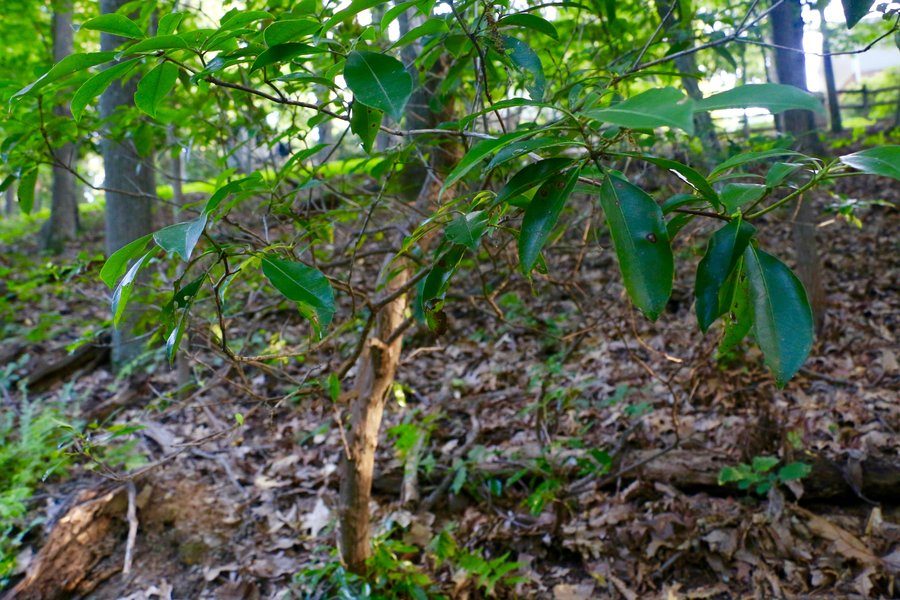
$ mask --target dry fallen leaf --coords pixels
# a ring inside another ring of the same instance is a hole
[[[301,521],[301,527],[304,529],[310,529],[310,538],[316,538],[321,530],[328,525],[331,517],[331,512],[322,499],[318,498],[312,511],[306,514]]]

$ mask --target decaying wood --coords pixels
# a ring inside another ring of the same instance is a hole
[[[109,361],[110,351],[109,347],[110,339],[108,335],[99,336],[95,341],[83,345],[70,354],[55,362],[42,365],[35,369],[27,378],[28,389],[34,392],[46,390],[56,384],[67,379],[74,373],[80,370],[89,371]]]
[[[746,494],[732,486],[718,484],[718,474],[723,467],[735,465],[737,461],[721,453],[704,450],[687,450],[677,449],[672,451],[646,450],[626,452],[613,471],[622,477],[606,477],[602,475],[575,480],[577,470],[576,459],[585,454],[582,450],[566,451],[554,461],[557,465],[555,477],[572,478],[573,483],[588,483],[578,486],[579,490],[586,489],[595,482],[608,489],[615,488],[620,480],[631,481],[639,478],[647,481],[667,483],[684,491],[701,491],[717,495]],[[820,455],[797,457],[812,468],[811,473],[802,480],[803,500],[823,500],[838,499],[895,502],[900,495],[900,459],[883,457],[870,457],[860,461],[839,462]],[[533,476],[547,476],[534,466],[534,456],[521,455],[514,458],[498,460],[469,467],[470,472],[480,472],[494,476],[511,476],[524,470],[533,470]],[[376,476],[376,489],[382,493],[396,494],[401,486],[402,472],[387,472]],[[430,482],[423,482],[423,487],[441,486],[441,474],[437,469]]]
[[[4,596],[2,600],[36,600],[87,595],[102,582],[122,569],[122,559],[114,554],[127,528],[125,517],[127,499],[126,486],[119,486],[110,490],[88,490],[80,493],[71,507],[54,525],[47,541],[32,561],[23,579]]]

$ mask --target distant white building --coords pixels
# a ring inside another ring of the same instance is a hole
[[[841,55],[833,56],[832,61],[835,75],[836,89],[841,90],[858,88],[868,78],[878,74],[885,70],[893,68],[900,69],[900,50],[892,43],[873,48],[864,53],[848,55]],[[822,79],[824,79],[824,72],[820,71]]]

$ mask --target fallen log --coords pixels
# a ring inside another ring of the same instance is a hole
[[[46,542],[31,562],[23,579],[3,596],[3,600],[38,600],[52,598],[81,597],[89,594],[101,583],[122,569],[122,558],[114,554],[128,527],[125,516],[128,501],[125,486],[118,486],[110,490],[87,490],[80,493],[66,512],[54,525]]]
[[[29,375],[26,381],[29,390],[35,392],[46,390],[80,370],[85,371],[90,371],[109,361],[110,353],[110,335],[104,334],[93,341],[85,344],[56,362],[40,365]]]
[[[637,479],[666,483],[686,492],[702,492],[723,496],[749,494],[733,485],[719,485],[718,476],[723,467],[736,465],[738,461],[718,451],[673,449],[668,451],[652,450],[639,450],[627,451],[611,470],[611,474],[578,478],[579,458],[588,458],[585,450],[568,450],[549,459],[555,466],[553,476],[569,479],[569,488],[587,489],[596,483],[601,489],[613,489],[619,480],[632,481]],[[802,500],[809,501],[844,499],[896,503],[900,495],[900,458],[871,456],[858,461],[852,459],[841,461],[824,456],[810,454],[797,458],[811,467],[810,475],[802,479],[803,493]],[[493,477],[508,477],[526,471],[531,478],[548,477],[548,473],[541,471],[535,460],[539,455],[529,456],[526,451],[512,458],[503,458],[468,466],[469,474],[481,473]],[[403,472],[395,469],[376,476],[375,487],[380,493],[396,494],[400,488]],[[423,485],[439,485],[443,471],[435,468],[429,479],[423,479]]]

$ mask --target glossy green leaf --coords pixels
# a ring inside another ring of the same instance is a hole
[[[198,218],[166,227],[154,233],[153,238],[157,244],[167,252],[177,254],[185,261],[189,260],[194,249],[205,229],[207,222],[207,213],[203,212]]]
[[[705,255],[698,265],[695,283],[696,313],[700,328],[705,332],[716,319],[730,309],[732,297],[723,297],[722,291],[726,281],[733,271],[756,230],[752,225],[739,219],[733,219],[713,234],[710,238]]]
[[[285,63],[290,61],[296,57],[303,55],[310,55],[320,53],[321,50],[309,44],[298,42],[288,42],[273,46],[259,54],[252,64],[250,70],[251,73],[269,66]]]
[[[354,101],[351,111],[350,125],[351,131],[357,135],[360,139],[365,152],[370,153],[374,142],[379,131],[383,116],[383,112]]]
[[[267,46],[271,47],[311,35],[321,28],[321,22],[309,19],[290,19],[288,20],[276,21],[266,28],[263,35],[266,42]]]
[[[354,94],[357,100],[368,106],[381,110],[396,120],[402,118],[404,108],[413,90],[413,81],[410,74],[397,59],[387,55],[371,52],[354,51],[348,54],[343,73],[347,85]]]
[[[259,21],[272,19],[273,15],[267,11],[261,10],[241,10],[234,8],[224,15],[220,21],[220,30],[233,30],[238,29]]]
[[[591,109],[583,112],[584,116],[606,123],[632,129],[650,129],[662,126],[681,129],[690,134],[694,132],[693,111],[693,102],[677,90],[671,87],[652,89],[606,108]]]
[[[495,202],[504,202],[524,192],[541,183],[548,178],[561,172],[573,163],[572,159],[561,157],[555,157],[542,160],[525,166],[510,179],[498,193]]]
[[[543,98],[546,85],[546,80],[542,64],[538,55],[528,44],[516,38],[504,36],[503,41],[506,52],[513,64],[521,71],[529,76],[525,86],[532,100],[539,101]]]
[[[85,70],[91,67],[114,60],[117,52],[95,52],[91,53],[80,53],[72,54],[64,58],[38,79],[15,93],[12,98],[23,96],[31,92],[36,92],[49,84],[73,73]]]
[[[781,156],[793,156],[806,158],[804,154],[787,149],[770,149],[770,150],[746,152],[734,156],[724,161],[714,168],[710,174],[710,178],[714,178],[728,170],[750,163]]]
[[[388,3],[384,0],[353,0],[349,5],[336,13],[324,24],[323,31],[327,31],[336,25],[349,19],[363,11],[379,5]]]
[[[862,151],[840,157],[841,162],[865,173],[900,179],[900,145],[887,145],[867,149]]]
[[[120,37],[136,39],[144,37],[144,33],[136,23],[124,15],[116,13],[109,13],[90,19],[82,24],[82,29],[95,30],[115,35]]]
[[[673,285],[674,270],[673,257],[661,209],[647,193],[629,182],[617,177],[608,176],[604,179],[600,192],[600,199],[609,227],[627,292],[635,306],[652,320],[658,318],[668,301]]]
[[[780,468],[778,472],[778,478],[783,481],[799,480],[807,476],[811,473],[812,469],[809,465],[801,462],[792,462]]]
[[[518,141],[510,144],[499,150],[491,161],[486,165],[486,170],[491,170],[504,163],[534,151],[539,150],[544,150],[581,145],[581,143],[575,140],[558,137],[541,137],[531,139]]]
[[[124,314],[125,309],[133,289],[135,280],[140,270],[146,263],[153,254],[152,250],[142,255],[127,271],[114,290],[111,302],[111,307],[113,315],[113,323],[114,327],[118,327]]]
[[[263,257],[262,262],[263,272],[276,289],[289,299],[311,308],[314,316],[313,323],[316,330],[320,332],[326,329],[332,320],[335,310],[334,292],[330,283],[327,278],[321,271],[299,262],[287,261],[270,254]]]
[[[730,306],[723,316],[724,330],[722,338],[717,349],[717,356],[721,358],[725,356],[746,337],[753,325],[753,310],[751,302],[749,282],[743,266],[744,260],[742,256],[725,284],[720,295],[720,302],[726,303]]]
[[[445,233],[447,239],[455,244],[463,246],[473,251],[477,250],[480,240],[487,228],[488,222],[488,214],[484,211],[478,210],[457,217],[446,226]]]
[[[440,18],[432,18],[427,20],[419,26],[415,27],[406,33],[390,46],[390,48],[403,47],[424,37],[447,32],[448,28],[445,20]]]
[[[157,28],[157,36],[167,36],[173,34],[186,16],[186,14],[182,12],[175,12],[163,15],[159,20]]]
[[[774,83],[742,85],[727,91],[712,95],[696,102],[695,109],[706,111],[724,109],[749,108],[753,107],[766,109],[773,113],[777,113],[792,109],[810,110],[820,112],[824,110],[821,102],[813,95],[794,86]]]
[[[504,17],[497,22],[499,27],[512,26],[521,27],[533,30],[544,34],[555,40],[559,39],[558,33],[554,25],[542,17],[528,13],[516,13]]]
[[[744,265],[749,279],[754,316],[754,328],[755,336],[764,356],[766,364],[775,376],[777,384],[783,387],[803,365],[813,345],[813,317],[804,288],[799,280],[787,266],[776,258],[750,245],[744,252]]]
[[[870,10],[876,0],[841,0],[846,22],[847,29],[853,28]]]
[[[129,262],[135,258],[143,252],[152,238],[152,234],[147,234],[125,245],[111,254],[102,267],[100,271],[100,278],[109,288],[113,288],[120,277],[125,273],[128,268]]]
[[[183,38],[177,35],[160,35],[155,37],[144,39],[128,47],[125,53],[130,54],[149,52],[155,52],[160,50],[179,49],[187,49],[188,45]]]
[[[444,299],[449,281],[456,269],[465,252],[465,246],[455,245],[448,250],[442,253],[426,277],[419,297],[421,306],[426,315],[435,308],[435,301]]]
[[[563,173],[559,173],[548,178],[540,187],[525,212],[519,236],[518,245],[520,265],[524,274],[530,274],[555,226],[568,198],[575,186],[580,170],[576,168]]]
[[[39,169],[35,168],[22,175],[17,190],[17,199],[21,212],[25,214],[30,214],[34,207],[35,189]]]
[[[483,159],[492,154],[501,148],[519,139],[534,134],[529,130],[510,133],[495,139],[488,139],[482,140],[473,145],[447,177],[444,182],[442,190],[446,190],[460,180],[471,170],[480,164]]]
[[[756,201],[766,193],[766,186],[761,184],[743,183],[730,183],[723,186],[719,196],[723,205],[732,214],[748,203]]]
[[[141,78],[138,84],[134,97],[135,105],[151,117],[155,118],[160,104],[169,94],[177,81],[179,67],[170,62],[162,62]]]
[[[76,121],[80,120],[88,103],[98,96],[115,80],[124,76],[136,66],[138,59],[132,59],[127,61],[114,65],[97,73],[80,86],[73,96],[70,105],[70,109]]]
[[[766,187],[772,189],[779,186],[791,177],[796,171],[800,169],[803,165],[795,163],[775,162],[770,168],[766,175],[765,183]]]
[[[684,164],[674,160],[638,153],[619,153],[622,155],[635,157],[668,170],[674,174],[697,191],[701,196],[717,207],[721,205],[718,195],[704,176],[690,166]]]

